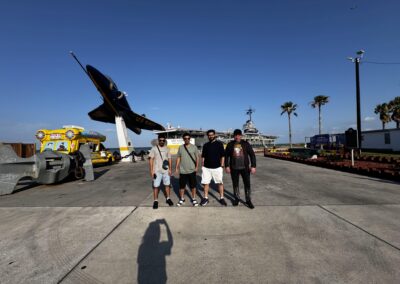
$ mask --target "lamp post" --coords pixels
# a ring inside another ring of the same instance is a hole
[[[360,95],[360,89],[359,68],[359,64],[365,52],[364,50],[360,50],[356,52],[357,56],[358,57],[352,58],[353,57],[348,57],[348,59],[355,63],[355,67],[356,85],[356,99],[357,119],[357,146],[359,153],[361,153],[362,143],[361,122],[361,116]]]

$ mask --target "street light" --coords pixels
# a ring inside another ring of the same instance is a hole
[[[365,52],[364,50],[360,50],[356,52],[357,56],[357,57],[354,58],[350,57],[346,58],[350,60],[355,64],[356,84],[356,94],[357,114],[357,147],[360,154],[361,152],[362,145],[361,124],[361,118],[360,97],[360,90],[359,69],[359,64]]]

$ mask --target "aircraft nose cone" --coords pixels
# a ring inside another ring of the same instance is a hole
[[[97,69],[90,65],[86,65],[86,69],[88,73],[89,73],[93,76],[95,76],[99,74],[101,74]]]
[[[99,88],[104,92],[103,96],[110,91],[110,87],[111,83],[110,82],[102,73],[92,66],[90,65],[86,65],[86,68],[88,73],[92,80],[98,88]]]

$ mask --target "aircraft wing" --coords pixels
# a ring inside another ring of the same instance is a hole
[[[109,123],[115,123],[115,114],[111,111],[109,110],[107,106],[103,103],[103,104],[88,113],[89,117],[94,120]]]
[[[123,118],[127,127],[132,130],[135,128],[137,128],[149,130],[165,130],[165,128],[161,125],[143,116],[137,114],[131,111],[126,113],[123,116]]]

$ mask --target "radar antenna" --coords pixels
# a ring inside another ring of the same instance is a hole
[[[255,111],[255,109],[253,109],[250,105],[249,107],[246,111],[246,115],[250,115],[249,116],[250,119],[248,120],[252,121],[252,115]]]

